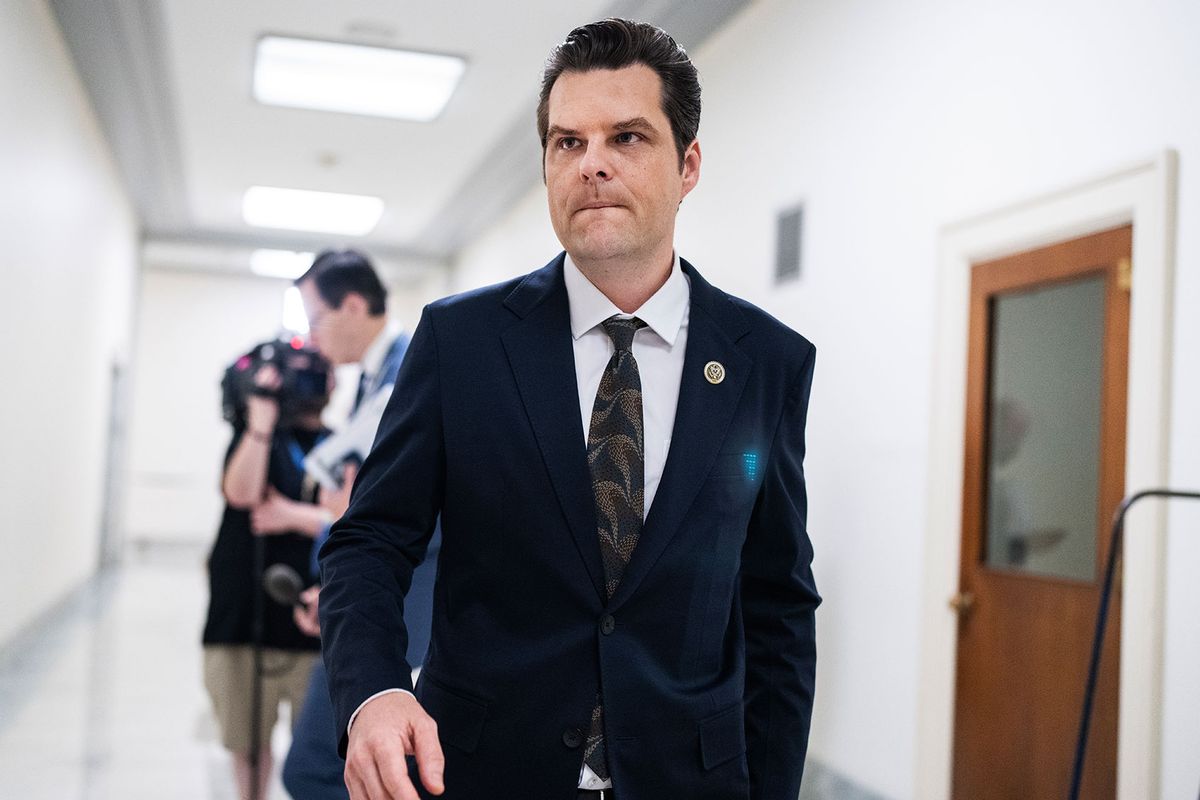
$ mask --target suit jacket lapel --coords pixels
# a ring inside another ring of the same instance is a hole
[[[546,267],[528,276],[506,299],[505,305],[522,319],[502,333],[502,341],[546,467],[562,510],[598,596],[604,598],[604,579],[596,526],[594,504],[586,459],[586,446],[580,415],[567,295],[562,275],[563,258],[562,254]]]
[[[614,609],[631,595],[674,537],[712,467],[735,413],[753,362],[735,343],[747,330],[746,320],[727,297],[707,283],[685,260],[682,265],[690,280],[691,297],[686,349],[670,449],[661,480],[637,545],[616,592],[609,605]],[[705,365],[711,361],[719,362],[725,369],[725,377],[719,384],[712,384],[704,376]]]

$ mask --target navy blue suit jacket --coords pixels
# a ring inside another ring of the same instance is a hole
[[[704,799],[796,800],[803,768],[814,688],[814,612],[819,600],[812,577],[803,468],[805,422],[814,363],[813,345],[760,310],[715,289],[684,261],[692,292],[687,345],[670,452],[641,536],[616,594],[606,603],[560,256],[542,269],[513,281],[428,305],[414,336],[376,442],[357,479],[348,511],[323,549],[322,640],[339,731],[364,699],[385,688],[410,686],[403,615],[404,597],[440,514],[443,540],[435,591],[432,641],[416,694],[438,725],[445,756],[445,799],[474,800],[491,796],[562,800],[573,799],[582,759],[581,744],[597,692],[603,689],[609,759],[614,785],[622,800]],[[725,366],[725,380],[713,385],[703,374],[710,360]]]
[[[424,560],[414,571],[410,588],[407,594],[404,618],[408,639],[406,658],[414,666],[422,664],[427,651],[431,628],[433,588],[440,549],[441,534],[440,529],[435,531],[426,549]],[[392,391],[409,345],[409,337],[403,331],[393,341],[374,381],[373,391]]]

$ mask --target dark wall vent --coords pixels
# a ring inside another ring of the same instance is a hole
[[[801,276],[801,268],[804,210],[801,204],[783,211],[778,215],[776,230],[777,234],[776,247],[775,276],[776,283],[792,282]]]

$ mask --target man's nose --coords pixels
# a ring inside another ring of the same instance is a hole
[[[588,144],[580,162],[581,177],[587,183],[595,180],[602,181],[610,179],[613,174],[609,149],[602,144]]]

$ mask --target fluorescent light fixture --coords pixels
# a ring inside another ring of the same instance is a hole
[[[243,217],[246,223],[254,226],[347,235],[365,235],[374,229],[383,213],[385,203],[377,197],[272,187],[253,186],[246,190],[243,200]]]
[[[446,106],[465,69],[465,60],[457,57],[387,48],[272,36],[266,36],[257,43],[253,88],[255,99],[265,104],[369,115],[424,122],[434,120]]]
[[[250,254],[250,269],[256,274],[267,277],[294,279],[303,274],[311,265],[315,257],[314,253],[271,249],[257,249]]]
[[[309,333],[309,325],[298,287],[291,286],[285,291],[282,316],[282,325],[284,329],[302,335]]]

